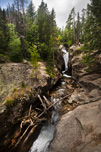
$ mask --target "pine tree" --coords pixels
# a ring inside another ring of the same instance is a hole
[[[47,6],[47,4],[42,1],[41,4],[38,9],[37,17],[37,21],[36,21],[38,26],[39,40],[41,43],[46,43],[47,45],[46,29],[47,31],[48,26],[47,25],[47,21],[49,12]]]
[[[9,33],[8,29],[7,24],[6,11],[3,9],[2,11],[0,7],[0,53],[4,53],[3,54],[7,52],[9,39]]]
[[[90,49],[93,50],[95,49],[99,50],[101,49],[101,45],[100,41],[101,37],[101,21],[100,14],[101,16],[100,9],[101,4],[100,0],[97,1],[99,2],[97,2],[94,0],[92,0],[91,3],[91,5],[89,5],[88,10],[89,14],[85,27],[85,34],[84,32],[85,36],[85,46]]]
[[[26,10],[27,0],[20,0],[20,8],[22,13],[21,18],[22,16],[22,22],[23,24],[22,23],[23,34],[25,37],[26,33],[26,12],[25,14]]]
[[[32,0],[31,0],[28,6],[27,11],[27,16],[30,21],[32,21],[32,24],[35,20],[36,14],[35,12],[35,8],[33,3]]]
[[[69,46],[73,44],[73,42],[74,44],[76,40],[75,27],[75,10],[73,7],[69,15],[68,19],[66,23],[67,23],[65,31],[67,31],[67,42]]]
[[[32,47],[33,44],[38,46],[39,40],[39,36],[38,29],[37,25],[33,24],[32,23],[27,31],[26,38],[26,39],[30,46],[31,45]]]
[[[15,25],[10,23],[9,25],[8,23],[8,26],[10,31],[10,35],[9,50],[9,57],[11,61],[17,62],[21,62],[22,60],[21,44],[20,38],[17,36],[17,32],[15,30]]]
[[[88,5],[87,11],[89,15],[87,15],[88,18],[87,19],[84,30],[84,54],[85,52],[84,60],[88,65],[88,66],[91,70],[91,66],[92,67],[94,63],[95,55],[98,53],[100,53],[101,47],[101,41],[100,43],[101,37],[101,23],[100,14],[99,16],[101,5],[101,1],[99,0],[96,2],[95,0],[91,0],[91,5]]]
[[[80,16],[78,11],[77,18],[77,25],[76,38],[78,44],[80,40],[81,27]]]
[[[83,44],[84,40],[84,27],[86,22],[86,18],[87,14],[86,16],[87,10],[88,9],[82,9],[81,20],[81,35],[80,40]]]

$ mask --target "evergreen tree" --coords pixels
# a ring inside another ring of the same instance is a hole
[[[95,0],[91,0],[91,5],[88,5],[87,12],[90,12],[87,14],[90,14],[86,17],[88,17],[85,25],[84,32],[84,51],[85,55],[84,58],[84,62],[86,62],[87,63],[89,68],[91,69],[91,68],[94,63],[95,55],[96,53],[100,53],[101,47],[101,41],[100,43],[101,37],[101,21],[100,17],[99,17],[101,14],[99,15],[101,6],[101,0],[99,0],[96,2]],[[94,51],[96,50],[97,52]]]
[[[89,16],[86,23],[85,28],[85,34],[84,32],[85,38],[84,36],[85,40],[85,45],[88,49],[92,50],[96,49],[99,50],[101,49],[101,45],[100,41],[101,37],[101,20],[99,16],[101,15],[100,10],[101,5],[101,1],[99,0],[97,2],[94,0],[92,0],[91,2],[91,6],[90,4],[88,8],[89,12]]]
[[[47,39],[46,32],[48,27],[47,26],[47,21],[49,12],[48,11],[47,4],[42,1],[41,4],[38,9],[37,18],[38,31],[39,35],[39,41],[42,43],[46,43],[47,45]]]
[[[68,18],[67,23],[65,30],[66,32],[67,30],[67,36],[66,34],[67,38],[67,42],[69,46],[73,44],[73,42],[74,44],[76,40],[75,27],[75,10],[73,7],[70,13]]]
[[[27,8],[27,11],[25,11],[26,9],[27,0],[14,0],[14,2],[12,5],[8,5],[6,12],[10,34],[10,40],[8,45],[9,47],[9,54],[10,60],[17,62],[21,61],[24,58],[28,58],[28,55],[30,58],[31,53],[29,56],[27,49],[32,47],[36,45],[38,49],[38,52],[40,56],[43,60],[47,61],[50,67],[52,68],[54,61],[54,47],[56,46],[57,28],[55,18],[55,12],[53,8],[51,12],[49,12],[46,2],[45,4],[43,0],[42,1],[38,9],[37,14],[36,14],[34,6],[31,0]],[[5,33],[2,31],[6,31],[2,23],[2,29],[0,26],[0,36],[3,37],[4,37]],[[1,23],[3,21],[2,18],[6,19],[2,11],[3,18],[0,17],[1,21],[0,19]],[[1,44],[5,42],[1,41]],[[15,59],[15,56],[17,56],[17,59]]]
[[[31,0],[28,6],[27,11],[27,16],[30,21],[32,21],[32,24],[35,20],[36,14],[35,12],[35,8],[33,4],[32,0]]]
[[[32,47],[33,44],[38,46],[39,40],[39,36],[38,29],[37,25],[33,24],[31,24],[27,32],[26,37],[27,43],[28,41],[30,46],[31,45]]]
[[[77,23],[76,36],[76,40],[78,44],[80,40],[81,29],[81,25],[79,12],[78,11],[77,18]]]
[[[7,25],[6,13],[4,9],[2,11],[0,7],[0,53],[4,53],[3,54],[7,52],[9,39],[9,33]]]
[[[22,30],[23,28],[22,32],[23,30],[23,35],[26,36],[26,21],[27,23],[26,18],[26,12],[25,14],[26,10],[27,0],[20,0],[20,7],[22,16],[21,14],[22,19],[21,17],[22,21]]]
[[[56,38],[56,23],[55,19],[56,15],[54,9],[52,9],[50,17],[51,19],[51,23],[50,21],[51,27],[51,33],[54,39],[55,36]]]
[[[87,10],[88,9],[82,9],[81,20],[81,31],[80,42],[82,42],[83,44],[84,40],[84,27],[86,22],[86,18],[87,14],[86,16]]]
[[[10,23],[9,25],[8,23],[8,26],[10,30],[10,35],[9,50],[9,56],[11,61],[17,62],[21,62],[22,60],[21,45],[20,38],[18,38],[17,33],[15,30],[15,25]]]

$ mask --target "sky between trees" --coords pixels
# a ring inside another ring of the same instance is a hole
[[[58,27],[63,28],[66,24],[67,19],[70,12],[73,7],[75,7],[75,11],[78,12],[79,12],[84,8],[86,8],[88,2],[89,4],[90,0],[44,0],[45,4],[46,2],[50,11],[51,11],[53,7],[56,13],[56,22]],[[8,3],[12,4],[13,0],[0,0],[0,5],[2,8],[6,8]],[[35,6],[35,10],[37,10],[37,9],[41,3],[42,0],[32,0]],[[29,1],[31,0],[27,0]]]

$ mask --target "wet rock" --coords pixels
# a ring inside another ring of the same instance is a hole
[[[56,128],[55,136],[50,146],[50,152],[89,152],[95,151],[100,152],[101,150],[101,120],[100,122],[101,114],[101,101],[93,103],[85,105],[84,105],[77,107],[74,111],[70,111],[70,112],[62,116]]]

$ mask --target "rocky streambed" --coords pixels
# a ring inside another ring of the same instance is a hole
[[[44,123],[40,133],[37,139],[33,143],[32,147],[30,148],[29,152],[40,152],[42,151],[47,152],[49,151],[49,147],[50,143],[52,140],[54,136],[54,133],[56,125],[58,122],[62,114],[67,113],[67,112],[73,110],[77,105],[77,103],[68,103],[68,100],[74,90],[77,86],[75,84],[74,80],[70,79],[67,79],[63,78],[59,80],[52,90],[50,90],[49,99],[51,102],[53,104],[57,102],[57,105],[56,103],[51,111],[52,113],[51,112],[50,122],[49,119]]]
[[[84,64],[80,64],[82,60],[82,51],[77,49],[79,48],[74,46],[70,52],[70,68],[72,65],[72,79],[62,79],[61,70],[63,66],[63,60],[61,54],[57,56],[55,71],[55,76],[52,78],[47,74],[45,69],[46,67],[45,63],[40,63],[40,68],[36,71],[32,72],[33,68],[27,63],[20,64],[20,66],[13,64],[9,65],[5,74],[5,65],[0,65],[2,70],[0,80],[2,82],[2,89],[4,86],[4,91],[0,92],[1,93],[2,100],[0,108],[0,125],[0,142],[0,151],[7,152],[13,151],[22,152],[28,151],[29,147],[31,147],[32,143],[37,139],[41,125],[39,125],[39,128],[35,127],[32,131],[33,132],[29,138],[29,142],[25,142],[21,149],[12,149],[16,144],[18,140],[27,128],[29,124],[24,126],[22,132],[20,132],[21,122],[27,117],[29,113],[30,107],[32,104],[32,109],[36,107],[40,109],[40,103],[38,100],[38,95],[44,95],[48,97],[51,96],[51,101],[63,98],[66,94],[67,98],[62,101],[62,106],[59,110],[60,118],[56,126],[55,132],[51,142],[48,146],[49,147],[48,151],[53,152],[90,152],[94,151],[100,152],[101,150],[101,89],[101,71],[100,66],[101,56],[99,55],[96,57],[97,59],[95,67],[93,71],[89,72],[85,71],[86,65]],[[17,78],[17,72],[13,80],[11,73],[15,72],[17,68],[20,73],[18,74],[22,77],[20,82],[20,77]],[[10,85],[10,90],[8,93],[9,84],[14,82],[14,86]],[[21,69],[22,65],[24,66],[25,72]],[[55,86],[55,85],[60,79],[59,85]],[[6,87],[6,91],[4,84],[6,84],[6,80],[8,85]],[[4,97],[6,101],[6,107],[4,101]],[[53,91],[49,91],[54,87]],[[3,80],[5,76],[5,81]]]

